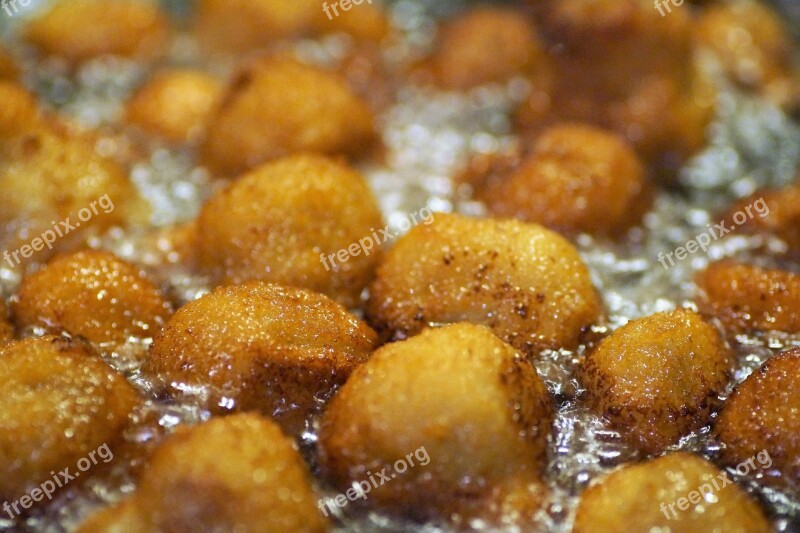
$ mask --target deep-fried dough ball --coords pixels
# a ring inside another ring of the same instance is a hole
[[[194,427],[183,426],[156,449],[136,491],[130,499],[108,511],[102,511],[82,526],[82,531],[99,531],[90,527],[93,523],[103,531],[168,531],[172,533],[196,532],[201,524],[204,531],[231,531],[319,533],[329,529],[320,513],[308,470],[292,441],[285,436],[273,422],[254,414],[241,414],[212,420]]]
[[[26,29],[26,38],[46,54],[62,57],[72,62],[79,62],[103,55],[115,55],[139,58],[146,58],[165,54],[169,32],[169,21],[156,2],[129,0],[61,0],[42,15],[30,22]]]
[[[587,269],[573,246],[560,236],[540,226],[513,221],[479,220],[457,215],[436,214],[431,224],[417,226],[396,242],[378,269],[371,291],[366,313],[378,331],[394,338],[410,337],[429,325],[467,321],[488,326],[502,339],[528,355],[533,355],[545,348],[574,348],[579,342],[582,332],[596,320],[601,312],[601,305]]]
[[[203,147],[203,155],[207,164],[220,174],[234,174],[269,160],[297,152],[306,151],[327,154],[352,154],[362,151],[374,135],[371,111],[337,76],[320,69],[282,58],[274,58],[260,61],[248,69],[233,83],[208,127],[208,137]]]
[[[0,400],[0,499],[7,501],[15,501],[52,477],[51,471],[60,471],[68,467],[75,473],[77,461],[104,444],[112,448],[127,424],[129,414],[138,402],[137,394],[124,378],[79,344],[61,338],[49,337],[31,338],[9,344],[0,350],[0,387],[4,391]]]
[[[315,18],[322,10],[320,0],[200,0],[197,10],[196,26],[200,39],[206,47],[217,51],[236,52],[243,52],[249,49],[262,47],[278,40],[307,32]]]
[[[10,79],[12,80],[17,78],[19,74],[19,70],[13,57],[0,46],[0,79]]]
[[[260,279],[272,282],[308,288],[325,294],[348,306],[357,305],[362,290],[372,277],[379,255],[380,247],[371,236],[382,224],[379,207],[363,177],[345,165],[323,157],[308,155],[297,155],[268,164],[240,178],[204,206],[197,220],[199,266],[202,271],[223,282],[237,283],[249,279]],[[372,249],[360,248],[358,243],[369,237]],[[330,256],[348,249],[348,254]]]
[[[327,297],[310,291],[258,282],[250,282],[245,284],[220,288],[181,308],[158,334],[151,347],[145,372],[164,384],[174,396],[193,395],[192,389],[201,386],[208,388],[204,404],[215,413],[248,410],[258,410],[275,418],[291,435],[301,431],[305,421],[337,386],[341,385],[354,368],[366,360],[376,343],[376,335],[370,328]]]
[[[793,249],[800,250],[800,183],[796,183],[785,188],[761,190],[748,197],[737,202],[730,208],[724,218],[727,222],[729,228],[735,223],[738,231],[753,233],[765,232],[776,235],[782,239]],[[736,215],[740,211],[746,216]],[[738,221],[733,220],[734,215],[738,217]]]
[[[647,462],[626,466],[602,478],[584,492],[578,506],[572,533],[679,531],[685,533],[729,532],[734,533],[770,533],[772,528],[756,500],[750,496],[739,486],[728,481],[728,476],[710,462],[688,452],[676,452]]]
[[[797,393],[800,383],[800,349],[795,348],[773,356],[737,387],[725,403],[715,426],[716,435],[725,445],[722,451],[722,459],[732,467],[756,457],[762,470],[773,468],[781,473],[785,484],[796,487],[800,484],[800,419],[797,415],[800,410],[800,398]],[[772,481],[768,475],[765,482]]]
[[[494,214],[540,223],[550,228],[568,232],[614,233],[627,228],[638,221],[649,204],[645,197],[647,189],[643,167],[637,155],[622,139],[611,133],[592,127],[575,124],[553,127],[542,134],[534,145],[532,151],[512,174],[506,178],[489,185],[483,196]]]
[[[14,338],[14,329],[9,319],[9,315],[8,308],[4,300],[0,297],[0,345],[10,341]]]
[[[455,89],[464,89],[491,82],[503,82],[537,67],[541,68],[545,60],[543,51],[529,19],[520,10],[498,7],[479,7],[470,10],[445,23],[440,30],[436,51],[432,59],[432,64],[440,85]]]
[[[683,162],[704,144],[706,126],[713,114],[714,93],[703,78],[699,78],[691,58],[691,19],[688,10],[675,9],[663,18],[648,0],[550,0],[544,2],[543,32],[549,40],[555,81],[549,97],[543,104],[541,95],[536,93],[519,109],[517,118],[522,125],[536,129],[551,120],[588,122],[615,131],[629,141],[662,178],[672,178]]]
[[[0,80],[0,119],[0,140],[4,141],[9,138],[27,131],[36,126],[40,120],[40,110],[36,97],[21,86],[13,82]],[[0,145],[0,161],[8,148]]]
[[[695,25],[695,39],[699,45],[714,52],[726,73],[733,79],[743,86],[759,92],[779,105],[791,107],[800,105],[800,72],[795,65],[797,59],[795,44],[790,34],[777,13],[762,2],[747,0],[736,0],[714,5],[705,10]]]
[[[147,207],[118,163],[98,153],[95,148],[94,139],[87,135],[78,135],[55,128],[39,128],[29,133],[17,136],[3,147],[3,156],[0,161],[0,221],[6,228],[4,243],[10,251],[20,246],[20,253],[12,261],[24,262],[33,256],[42,261],[50,250],[39,236],[42,232],[50,232],[47,237],[58,250],[68,248],[75,243],[87,228],[99,231],[143,217],[147,212]]]
[[[587,356],[579,378],[586,389],[589,405],[620,430],[624,438],[646,453],[657,454],[686,434],[706,424],[731,376],[733,362],[731,352],[716,330],[693,311],[681,309],[676,311],[660,313],[630,322],[607,337]]]
[[[751,332],[755,330],[770,331],[800,332],[800,275],[786,271],[775,269],[767,269],[725,261],[711,264],[705,271],[698,273],[696,280],[700,292],[699,304],[701,311],[720,319],[728,330],[736,333]]]
[[[426,330],[414,338],[384,346],[375,352],[369,361],[357,369],[335,397],[321,419],[319,437],[320,461],[325,475],[341,490],[374,477],[377,481],[368,493],[368,503],[389,511],[408,514],[418,518],[447,515],[488,496],[492,489],[513,479],[538,480],[546,455],[546,442],[551,429],[553,407],[546,388],[531,364],[510,346],[498,339],[486,327],[463,323]],[[381,484],[378,472],[388,476],[391,481]]]
[[[163,137],[172,142],[179,143],[195,140],[204,131],[206,124],[221,96],[223,86],[213,77],[198,71],[186,70],[169,70],[157,74],[136,92],[126,106],[126,120],[131,123],[152,134]]]
[[[80,335],[95,343],[123,342],[130,337],[146,338],[154,336],[170,316],[170,307],[159,291],[143,274],[139,269],[108,252],[88,250],[58,257],[41,270],[24,278],[14,301],[14,317],[20,327],[37,326],[54,333],[65,331],[73,335]]]

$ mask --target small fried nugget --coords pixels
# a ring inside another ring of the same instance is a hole
[[[546,62],[544,52],[530,20],[521,11],[512,8],[494,7],[478,7],[468,10],[442,25],[432,60],[432,66],[439,84],[449,89],[465,89],[492,82],[504,82],[518,75],[524,75],[537,68],[543,68]]]
[[[792,333],[800,332],[800,275],[787,271],[775,269],[768,269],[725,261],[721,261],[711,265],[705,270],[697,274],[695,281],[700,291],[698,304],[701,311],[720,320],[728,331],[735,333],[744,333],[756,331],[782,331]]]
[[[36,260],[44,260],[53,248],[63,251],[81,242],[87,229],[101,232],[115,225],[124,225],[144,218],[149,209],[120,165],[115,161],[98,153],[93,136],[69,132],[57,127],[39,127],[27,133],[16,136],[4,145],[0,163],[0,221],[6,228],[5,239],[0,239],[9,251],[18,248],[7,261],[18,265],[36,254]]]
[[[269,420],[255,414],[240,414],[212,420],[194,427],[183,426],[158,447],[143,474],[138,488],[128,500],[89,518],[78,531],[87,532],[110,532],[168,531],[174,533],[195,533],[201,525],[203,531],[224,531],[321,533],[328,530],[328,525],[320,513],[308,470],[292,441],[282,434],[278,426]]]
[[[414,335],[427,326],[465,321],[488,326],[502,339],[528,355],[535,355],[543,349],[573,348],[578,345],[584,331],[599,318],[602,310],[598,295],[591,281],[589,271],[572,245],[559,235],[540,226],[516,221],[481,220],[453,214],[435,214],[432,223],[417,226],[397,241],[378,268],[366,309],[368,318],[378,332],[389,338],[403,338]]]
[[[140,59],[148,59],[165,54],[169,36],[169,20],[155,1],[125,0],[59,0],[51,8],[29,23],[25,31],[26,38],[45,54],[61,57],[73,63],[79,63],[103,55],[116,55]]]
[[[0,120],[0,141],[5,142],[34,128],[41,123],[41,111],[36,97],[21,86],[11,81],[0,80]],[[0,145],[0,163],[8,147]]]
[[[601,478],[584,492],[578,506],[572,533],[679,531],[685,533],[729,532],[734,533],[770,533],[772,526],[756,500],[736,484],[731,484],[726,474],[711,463],[702,458],[687,452],[675,452],[656,459],[637,464],[627,465]]]
[[[162,137],[173,143],[184,143],[196,140],[204,133],[206,125],[222,95],[223,87],[214,77],[198,71],[174,69],[158,73],[138,90],[126,104],[125,113],[126,121],[151,134]]]
[[[795,494],[800,484],[800,419],[797,415],[800,410],[800,398],[797,393],[800,383],[800,348],[793,348],[772,357],[740,384],[726,401],[715,425],[716,436],[725,445],[722,450],[722,460],[731,467],[757,458],[762,470],[774,469],[782,475],[778,477],[768,475],[763,478],[765,483],[791,487]]]
[[[137,394],[124,378],[83,346],[63,338],[48,336],[13,342],[0,349],[0,383],[3,393],[0,403],[0,498],[5,501],[16,501],[54,476],[52,472],[69,468],[75,473],[77,461],[104,445],[113,448],[128,423],[128,416],[139,402]]]
[[[636,154],[622,138],[601,129],[577,124],[567,124],[549,128],[536,140],[531,152],[510,176],[490,184],[481,194],[494,214],[539,223],[549,228],[570,233],[614,234],[626,229],[638,222],[649,205],[648,190],[644,167]]]
[[[376,335],[370,328],[327,297],[307,290],[255,282],[245,284],[220,288],[180,308],[156,337],[150,349],[144,371],[172,395],[183,397],[199,395],[204,406],[216,413],[247,410],[257,410],[272,416],[293,436],[303,431],[306,420],[348,376],[354,368],[366,360],[376,344]]]
[[[238,179],[204,206],[197,220],[198,268],[217,282],[234,283],[255,279],[307,288],[325,294],[347,306],[358,306],[361,292],[371,279],[380,255],[380,246],[371,236],[383,223],[377,202],[363,177],[342,163],[321,156],[296,155],[267,164]]]
[[[273,159],[303,151],[332,155],[340,154],[353,155],[364,151],[374,139],[373,116],[366,104],[354,94],[342,79],[332,73],[285,58],[271,58],[258,61],[245,70],[229,88],[208,126],[207,138],[202,148],[202,155],[206,164],[220,175],[232,175]]]
[[[800,108],[800,69],[796,66],[797,60],[796,46],[788,29],[777,13],[764,3],[751,0],[736,0],[713,5],[704,10],[696,23],[694,34],[696,43],[714,53],[728,76],[744,87],[755,91],[778,105],[791,109]]]
[[[735,203],[728,211],[724,218],[729,227],[735,224],[736,230],[754,234],[765,233],[777,236],[786,242],[791,249],[800,250],[800,181],[791,185],[781,189],[768,189],[759,191],[750,196]]]
[[[426,330],[412,339],[387,345],[377,350],[369,361],[357,369],[333,399],[321,420],[318,446],[323,474],[341,490],[359,485],[365,494],[366,505],[415,518],[448,517],[487,498],[498,498],[492,491],[503,484],[508,489],[512,480],[539,481],[553,419],[553,405],[545,385],[529,361],[482,326],[463,323]],[[517,504],[506,502],[518,511],[526,509],[531,498],[521,498]],[[368,485],[377,472],[386,476],[392,482]]]
[[[589,405],[619,430],[624,438],[644,453],[658,454],[684,436],[708,423],[713,409],[719,405],[719,399],[731,377],[733,368],[732,353],[715,328],[704,322],[698,314],[690,310],[680,309],[675,311],[660,313],[632,321],[615,331],[588,354],[579,373],[579,379],[585,388]]]
[[[200,0],[197,7],[195,24],[198,37],[206,49],[217,52],[238,53],[265,46],[279,40],[310,32],[315,18],[322,12],[320,0]]]
[[[55,258],[43,269],[24,278],[13,303],[14,317],[20,328],[37,326],[51,333],[67,332],[72,335],[79,335],[95,343],[121,343],[130,337],[152,338],[170,316],[171,307],[158,290],[137,267],[118,258],[109,252],[86,250]]]

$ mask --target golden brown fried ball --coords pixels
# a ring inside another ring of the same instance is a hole
[[[201,524],[204,531],[233,531],[319,533],[329,529],[320,513],[308,470],[292,441],[283,435],[276,424],[255,414],[240,414],[217,419],[192,427],[182,426],[157,448],[146,469],[136,492],[122,504],[100,512],[82,525],[81,531],[104,532],[168,531],[174,533],[195,532]]]
[[[412,339],[387,345],[377,350],[369,361],[357,369],[331,402],[320,423],[319,440],[320,462],[324,474],[342,491],[359,482],[370,504],[385,510],[421,518],[447,516],[488,496],[495,487],[517,479],[536,481],[546,458],[546,442],[551,430],[553,406],[545,386],[530,363],[510,346],[498,339],[486,327],[463,323],[426,330]],[[391,480],[383,483],[379,473]]]
[[[180,308],[153,341],[144,371],[161,383],[175,396],[191,396],[200,386],[208,389],[204,404],[215,413],[248,410],[258,410],[275,418],[290,434],[297,434],[303,429],[306,418],[344,381],[354,368],[365,361],[376,344],[376,335],[370,328],[327,297],[307,290],[255,282],[220,288]]]
[[[226,52],[243,52],[253,48],[260,48],[276,41],[308,32],[314,20],[321,11],[321,3],[316,0],[200,0],[197,9],[196,27],[200,40],[208,49]]]
[[[731,352],[717,331],[693,311],[681,309],[676,311],[660,313],[630,322],[607,337],[588,355],[580,372],[580,380],[586,391],[590,406],[618,428],[623,437],[645,453],[658,454],[684,436],[706,424],[731,376],[733,360]]]
[[[756,500],[736,484],[731,484],[726,474],[711,463],[702,458],[687,452],[675,452],[659,458],[638,464],[628,465],[602,478],[584,492],[578,506],[572,533],[584,533],[674,531],[685,533],[729,532],[734,533],[770,533],[772,527]]]
[[[40,123],[41,115],[39,105],[35,96],[19,85],[13,82],[0,80],[0,100],[3,104],[0,108],[0,141],[6,141],[13,136],[19,135],[34,128]],[[0,145],[0,163],[8,148]]]
[[[695,280],[700,292],[699,304],[701,311],[719,319],[729,331],[736,333],[751,332],[755,330],[770,331],[800,332],[800,275],[777,269],[769,269],[723,261],[711,265],[703,272],[698,273]]]
[[[518,75],[527,74],[535,68],[543,68],[545,61],[544,53],[530,20],[520,10],[498,7],[479,7],[467,11],[442,25],[432,62],[438,83],[450,89],[465,89],[492,82],[504,82]]]
[[[347,86],[343,80],[326,71],[284,58],[274,58],[260,61],[248,69],[232,84],[208,127],[208,136],[203,146],[203,155],[207,164],[218,173],[230,175],[256,166],[266,161],[298,152],[306,151],[324,154],[353,154],[363,151],[374,135],[372,114],[365,104]]]
[[[549,0],[543,2],[542,30],[548,42],[554,71],[554,82],[548,99],[536,92],[518,109],[517,120],[523,127],[536,129],[553,121],[572,121],[587,122],[615,131],[628,140],[661,178],[673,178],[684,161],[704,145],[706,126],[712,117],[715,93],[704,78],[700,77],[692,61],[690,10],[673,9],[671,14],[662,17],[648,0]]]
[[[764,232],[778,236],[788,244],[793,250],[800,250],[800,182],[781,189],[770,189],[762,190],[734,204],[724,218],[729,228],[735,223],[738,230],[750,233],[759,233]],[[734,215],[739,219],[734,221]]]
[[[81,345],[58,337],[47,336],[22,340],[7,345],[0,350],[0,385],[3,391],[0,409],[0,499],[11,502],[17,500],[53,477],[52,472],[68,468],[75,474],[78,460],[94,452],[103,445],[113,448],[128,422],[128,416],[139,401],[135,391],[124,378]]]
[[[52,248],[64,250],[79,242],[88,228],[101,233],[110,227],[141,219],[147,214],[147,207],[118,163],[98,153],[95,148],[95,140],[89,135],[71,133],[58,128],[36,128],[30,132],[16,136],[3,146],[3,154],[0,158],[0,221],[6,228],[5,246],[9,250],[18,249],[19,253],[11,261],[20,264],[35,256],[36,260],[44,260]]]
[[[583,232],[599,234],[617,233],[637,223],[649,205],[644,167],[636,154],[624,140],[609,132],[593,127],[575,124],[568,124],[547,129],[537,140],[530,153],[510,176],[490,184],[481,196],[495,215],[539,223],[553,229],[568,232]]]
[[[379,332],[394,338],[413,336],[427,326],[465,321],[487,325],[502,339],[528,355],[534,355],[543,349],[572,348],[577,346],[584,330],[599,318],[601,304],[586,267],[573,246],[560,236],[540,226],[513,221],[481,220],[458,215],[436,214],[432,223],[417,226],[397,241],[379,267],[367,306],[367,316]]]
[[[19,76],[19,70],[15,60],[7,51],[0,47],[0,79],[14,80]]]
[[[196,140],[203,132],[221,96],[223,89],[220,83],[213,77],[198,71],[174,69],[162,72],[156,75],[138,90],[127,103],[125,113],[127,122],[136,126],[147,132],[164,138],[171,142],[180,143]]]
[[[709,6],[696,22],[695,39],[698,45],[713,52],[727,75],[744,87],[756,91],[781,106],[792,108],[800,106],[800,73],[795,64],[797,60],[795,43],[779,15],[764,3],[750,0],[737,0]]]
[[[327,295],[347,306],[358,305],[362,289],[371,279],[380,254],[380,244],[360,248],[358,244],[371,236],[382,224],[381,214],[376,201],[363,177],[345,165],[320,156],[297,155],[267,164],[240,178],[204,206],[197,220],[199,266],[201,271],[224,283],[238,283],[245,280],[255,279],[308,288]]]
[[[87,250],[55,258],[43,269],[24,278],[14,301],[14,317],[20,327],[39,327],[51,333],[67,332],[73,335],[80,335],[95,343],[121,343],[131,337],[152,338],[170,316],[171,308],[160,292],[143,274],[139,268],[120,259],[108,252]]]
[[[800,349],[794,348],[770,358],[735,389],[724,405],[715,426],[717,436],[725,445],[722,451],[722,458],[728,465],[736,466],[755,457],[762,471],[773,468],[779,472],[785,485],[796,487],[800,484],[800,418],[796,415],[800,409],[800,398],[797,393],[800,382]],[[765,481],[770,483],[774,479],[766,475]]]
[[[115,55],[143,59],[165,54],[168,45],[169,23],[165,13],[160,10],[156,2],[129,0],[61,0],[43,14],[29,23],[26,29],[26,38],[45,54],[57,56],[76,63],[104,55]]]

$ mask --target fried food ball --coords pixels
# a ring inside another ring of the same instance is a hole
[[[619,429],[625,439],[645,453],[658,454],[687,434],[706,424],[732,374],[732,353],[717,331],[693,311],[680,309],[675,311],[656,314],[630,322],[607,337],[587,356],[579,374],[579,379],[585,388],[589,405]]]
[[[576,124],[566,124],[547,129],[536,141],[531,152],[511,175],[488,186],[481,196],[495,215],[539,223],[552,229],[568,232],[584,232],[602,234],[619,232],[638,222],[649,204],[648,191],[644,168],[637,155],[622,139],[611,133],[597,128]]]
[[[548,41],[553,68],[553,85],[548,99],[535,92],[517,111],[517,121],[523,128],[536,129],[554,121],[574,121],[587,122],[615,131],[631,143],[660,179],[673,179],[683,162],[704,145],[706,127],[712,117],[716,94],[707,79],[700,77],[692,60],[691,19],[688,10],[674,9],[670,15],[662,17],[649,1],[642,0],[549,0],[543,2],[542,31]]]
[[[200,0],[196,13],[196,29],[201,42],[210,50],[235,53],[265,46],[276,41],[308,32],[314,20],[321,11],[321,3],[316,0]]]
[[[546,387],[529,361],[482,326],[462,323],[426,330],[414,338],[384,346],[376,351],[368,362],[358,368],[334,398],[320,422],[319,440],[320,464],[326,477],[342,490],[359,483],[368,498],[367,503],[387,511],[417,518],[446,517],[488,496],[493,488],[517,479],[538,481],[546,456],[546,443],[553,421],[553,406]],[[382,484],[380,474],[392,481]],[[371,488],[365,487],[372,478],[376,479]]]
[[[700,291],[699,306],[702,312],[717,318],[722,322],[727,330],[736,333],[752,332],[756,330],[767,331],[782,331],[792,333],[800,332],[800,275],[786,271],[775,269],[768,269],[735,263],[730,261],[722,261],[711,265],[704,271],[697,274],[695,281]]]
[[[800,483],[800,420],[797,415],[800,405],[797,391],[800,386],[800,349],[793,348],[772,357],[740,384],[736,388],[724,405],[715,426],[716,437],[726,445],[722,450],[722,460],[731,467],[757,457],[761,469],[773,468],[782,474],[780,481],[796,489]],[[764,482],[773,483],[779,480],[767,475]]]
[[[182,426],[156,449],[136,491],[130,499],[108,511],[102,511],[82,526],[82,531],[167,531],[175,533],[194,532],[200,523],[204,531],[234,531],[314,533],[328,531],[328,525],[320,514],[308,470],[292,441],[283,435],[276,424],[256,414],[239,414],[210,421],[193,427]]]
[[[578,506],[572,533],[595,533],[617,531],[645,532],[654,531],[678,531],[685,533],[729,532],[734,533],[768,533],[772,531],[770,523],[755,499],[737,485],[730,483],[726,474],[711,463],[702,458],[687,452],[675,452],[656,459],[637,464],[627,465],[602,478],[584,492]]]
[[[43,269],[24,278],[13,303],[15,321],[21,327],[37,326],[51,333],[67,332],[73,335],[79,335],[95,343],[121,343],[131,337],[150,338],[163,326],[171,313],[171,308],[160,292],[137,267],[118,258],[109,252],[87,250],[55,258]]]
[[[522,12],[516,9],[499,7],[476,7],[461,14],[441,26],[432,63],[439,84],[450,89],[468,89],[475,86],[492,82],[505,82],[517,75],[526,74],[537,67],[541,68],[545,61],[542,47],[530,21]]]
[[[128,422],[128,416],[139,402],[137,394],[124,378],[80,344],[59,337],[47,336],[13,342],[0,349],[0,383],[3,393],[0,403],[0,498],[11,503],[53,477],[52,471],[60,471],[69,467],[74,474],[78,460],[105,444],[112,449]]]
[[[727,75],[745,88],[755,91],[776,103],[787,108],[800,107],[800,72],[795,65],[797,60],[795,44],[790,33],[778,14],[763,3],[750,0],[736,0],[713,5],[704,10],[696,23],[694,35],[697,44],[713,52]]]
[[[71,62],[78,63],[103,55],[116,55],[140,59],[146,59],[165,54],[167,48],[169,33],[169,21],[156,2],[131,0],[60,0],[44,13],[29,23],[25,33],[28,40],[46,54],[61,57]]]
[[[783,240],[793,249],[800,250],[800,182],[781,189],[768,189],[759,191],[733,205],[724,218],[729,228],[736,223],[737,230],[753,233],[759,233],[764,232],[778,236]]]
[[[302,431],[305,421],[348,376],[354,368],[365,361],[377,343],[376,333],[326,296],[306,290],[257,282],[220,288],[180,308],[156,337],[150,349],[144,371],[175,396],[192,396],[199,387],[205,388],[201,402],[215,413],[249,410],[257,410],[274,417],[289,434],[297,434]]]
[[[205,162],[217,173],[230,175],[256,166],[266,161],[298,152],[306,151],[324,154],[355,154],[363,150],[374,136],[372,114],[365,104],[334,74],[284,58],[273,58],[260,61],[245,71],[230,87],[208,128],[208,136],[202,150]]]
[[[345,305],[353,307],[359,303],[361,292],[370,280],[380,255],[380,244],[374,249],[361,248],[358,243],[369,238],[371,248],[375,241],[370,236],[383,224],[377,202],[362,176],[345,165],[323,157],[311,155],[297,155],[267,164],[238,179],[204,206],[197,220],[198,260],[201,271],[224,283],[238,283],[245,280],[255,279],[308,288],[325,294]]]
[[[0,47],[0,79],[4,79],[13,80],[17,78],[19,74],[19,70],[14,59],[7,51]]]
[[[221,97],[223,89],[221,85],[214,77],[198,71],[174,69],[161,72],[156,75],[138,90],[127,103],[125,113],[127,122],[136,126],[147,132],[164,138],[173,143],[183,143],[195,140],[204,132],[205,127]]]
[[[14,339],[14,328],[9,319],[9,315],[8,308],[4,300],[0,298],[0,345],[1,345]]]
[[[18,265],[36,254],[37,260],[44,260],[53,247],[64,251],[81,242],[87,230],[101,232],[115,225],[121,225],[143,219],[148,211],[148,207],[118,163],[98,153],[95,147],[95,141],[91,136],[69,132],[59,128],[36,128],[30,132],[15,137],[4,145],[0,163],[0,222],[6,229],[5,238],[0,240],[12,254],[6,261]]]
[[[388,337],[403,338],[414,335],[427,326],[464,321],[487,325],[502,339],[529,356],[548,348],[575,348],[584,330],[599,318],[601,304],[586,267],[573,246],[560,236],[540,226],[513,221],[479,220],[458,215],[436,214],[432,223],[417,226],[396,242],[378,269],[366,309],[369,320],[378,331]]]
[[[0,108],[0,141],[6,141],[10,138],[30,130],[39,124],[41,117],[39,105],[35,96],[21,86],[13,82],[0,80],[0,100],[3,104]],[[2,162],[2,157],[8,147],[0,146],[0,162]]]

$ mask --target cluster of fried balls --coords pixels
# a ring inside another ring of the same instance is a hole
[[[765,450],[772,461],[760,482],[797,495],[800,482],[800,349],[780,352],[735,387],[735,335],[767,332],[800,333],[800,275],[785,269],[723,260],[696,274],[696,306],[635,319],[606,335],[604,301],[572,240],[582,233],[617,241],[639,226],[659,188],[674,186],[677,169],[702,146],[716,100],[718,75],[792,113],[800,110],[800,78],[790,34],[777,14],[754,0],[687,4],[662,18],[649,0],[547,0],[473,6],[442,21],[426,56],[400,68],[380,54],[401,40],[378,2],[341,0],[335,17],[326,16],[318,0],[199,0],[189,23],[178,29],[158,3],[144,0],[63,0],[53,2],[21,27],[20,36],[40,58],[59,62],[65,73],[108,54],[136,61],[148,72],[119,113],[117,128],[134,149],[110,151],[103,132],[80,127],[34,95],[16,55],[0,48],[0,246],[9,251],[2,266],[20,283],[0,312],[0,501],[14,502],[21,520],[47,503],[23,497],[103,444],[131,455],[132,438],[153,401],[187,403],[202,409],[206,422],[178,427],[147,448],[133,493],[75,524],[80,532],[322,532],[334,527],[340,514],[370,510],[418,523],[430,521],[458,529],[515,527],[541,531],[553,497],[547,478],[558,401],[533,366],[545,351],[586,349],[576,372],[580,400],[636,452],[637,460],[593,481],[580,496],[572,531],[769,532],[772,526],[759,502],[737,482],[702,500],[682,497]],[[439,212],[388,246],[362,251],[332,265],[324,261],[384,226],[381,208],[356,164],[380,158],[379,116],[400,82],[456,93],[524,79],[530,94],[512,113],[519,142],[513,154],[471,160],[461,179],[489,212],[483,219]],[[131,164],[147,143],[188,149],[219,185],[194,219],[168,233],[180,267],[206,281],[210,289],[194,301],[182,301],[153,264],[140,264],[90,245],[114,227],[146,232],[151,210],[130,178]],[[772,207],[768,216],[751,219],[740,231],[782,239],[791,253],[800,253],[800,183],[783,189],[756,192]],[[314,64],[296,57],[286,43],[333,33],[346,35],[346,51],[331,64]],[[191,39],[201,53],[233,66],[231,75],[166,61],[178,37]],[[706,427],[721,446],[713,460],[676,449],[683,439]],[[48,233],[106,194],[114,203],[54,238]],[[143,347],[134,370],[114,370],[114,357],[132,345]],[[422,449],[431,462],[398,470]],[[312,433],[315,448],[301,455],[297,442]],[[388,467],[397,470],[388,482],[373,480]],[[104,474],[100,467],[72,483]]]

